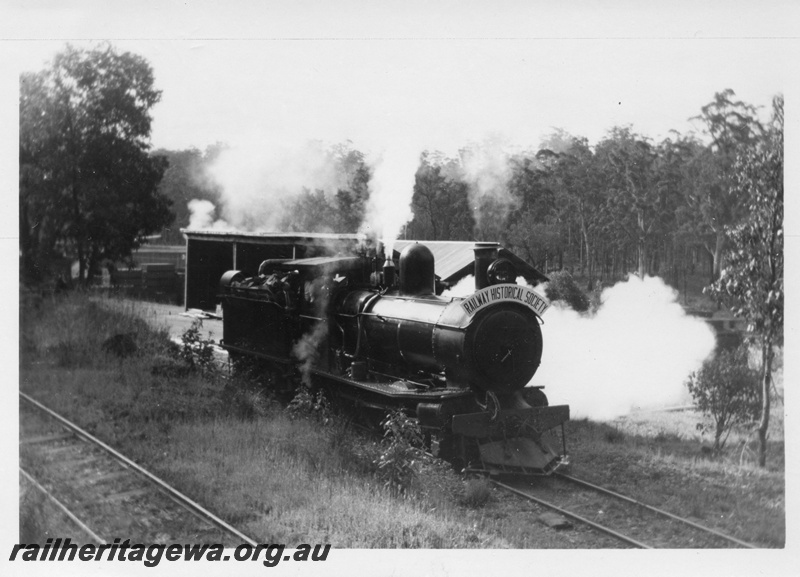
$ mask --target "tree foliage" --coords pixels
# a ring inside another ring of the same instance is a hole
[[[735,93],[731,88],[715,94],[713,100],[701,108],[701,114],[693,118],[701,124],[704,132],[711,140],[711,144],[699,153],[694,168],[694,178],[688,183],[687,198],[690,209],[685,214],[688,218],[688,223],[712,258],[711,281],[718,279],[722,264],[722,254],[725,244],[725,227],[734,225],[742,215],[742,204],[739,195],[727,194],[733,185],[733,166],[737,156],[743,151],[756,145],[763,135],[763,128],[757,118],[756,107],[735,99]]]
[[[690,376],[687,385],[698,409],[703,413],[711,417],[713,421],[714,451],[718,452],[722,450],[733,426],[750,424],[759,418],[760,407],[758,389],[758,372],[750,368],[748,362],[748,350],[744,344],[735,349],[721,351],[714,357],[706,361],[700,370]],[[708,428],[700,423],[698,429],[704,430]]]
[[[158,187],[158,192],[172,203],[172,209],[175,215],[174,223],[161,231],[161,238],[157,241],[162,244],[183,244],[185,241],[179,229],[189,227],[191,213],[188,203],[193,200],[206,200],[218,205],[221,195],[220,186],[206,176],[208,168],[224,146],[219,144],[208,147],[204,153],[195,148],[177,151],[162,149],[154,151],[151,155],[165,157],[169,164]]]
[[[369,192],[370,171],[362,152],[352,149],[349,142],[333,146],[327,152],[341,184],[333,194],[322,189],[311,189],[305,188],[289,200],[280,225],[282,230],[312,232],[352,233],[358,231],[365,215]]]
[[[770,413],[770,399],[774,346],[782,344],[784,316],[784,235],[783,226],[784,210],[783,187],[783,98],[777,96],[773,103],[773,121],[765,137],[759,144],[744,151],[737,159],[734,166],[734,185],[729,193],[739,196],[748,216],[740,222],[725,229],[729,248],[726,252],[727,262],[718,281],[711,286],[708,292],[732,307],[737,315],[747,320],[760,343],[762,364],[761,407],[761,419],[759,425],[759,464],[764,467],[766,460],[766,444]]]
[[[468,199],[468,188],[460,173],[460,168],[456,160],[425,152],[422,156],[419,168],[416,173],[412,203],[414,217],[408,226],[408,237],[421,240],[468,240],[473,238],[474,222]]]
[[[163,157],[153,157],[148,154],[151,123],[150,110],[160,99],[160,92],[154,88],[152,70],[145,59],[130,53],[119,53],[109,44],[95,49],[81,50],[69,46],[55,57],[50,67],[37,73],[23,73],[20,78],[20,230],[23,276],[30,279],[42,278],[48,259],[59,253],[78,259],[80,279],[89,280],[103,259],[117,260],[125,257],[142,242],[143,237],[160,229],[172,220],[168,201],[155,190],[168,165]]]
[[[404,494],[408,492],[417,476],[420,461],[424,454],[422,449],[423,443],[423,435],[416,420],[412,419],[398,409],[388,414],[381,424],[384,432],[380,455],[376,461],[380,477],[383,479],[385,487],[394,494]]]
[[[733,162],[737,154],[755,147],[765,133],[754,106],[738,101],[732,89],[719,91],[694,119],[701,130],[699,135],[674,133],[657,143],[627,127],[614,127],[595,146],[560,129],[542,142],[538,151],[526,150],[493,159],[495,151],[483,150],[479,159],[491,173],[485,178],[475,174],[474,166],[466,166],[468,154],[452,159],[437,151],[425,151],[417,173],[413,204],[414,218],[407,228],[411,238],[443,240],[493,240],[503,243],[545,272],[565,269],[590,281],[623,278],[634,271],[641,275],[660,274],[676,285],[700,266],[708,268],[709,276],[723,264],[724,226],[733,226],[747,216],[741,195],[733,192]],[[468,193],[480,179],[487,194],[477,197]]]
[[[623,234],[635,245],[638,259],[637,264],[638,274],[642,278],[649,273],[648,260],[653,235],[658,232],[660,195],[659,176],[656,167],[657,154],[650,142],[627,128],[615,128],[596,148],[596,154],[604,167],[604,186],[607,192],[606,199],[603,210],[606,222],[612,227],[608,232],[616,234],[618,241]]]
[[[571,275],[566,271],[558,271],[550,275],[550,279],[546,286],[546,296],[551,301],[561,301],[577,312],[584,312],[588,310],[590,306],[589,298],[586,295],[578,286]]]

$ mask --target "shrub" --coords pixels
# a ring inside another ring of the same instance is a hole
[[[332,418],[332,412],[329,404],[322,390],[313,392],[305,386],[301,386],[287,407],[287,410],[291,418],[296,418],[302,416],[310,416],[322,424],[328,424]]]
[[[719,351],[712,359],[706,361],[699,371],[690,375],[687,385],[698,409],[713,419],[713,426],[702,423],[697,424],[698,431],[714,429],[714,444],[713,449],[715,453],[721,451],[732,428],[736,425],[746,425],[754,422],[760,415],[761,401],[759,397],[759,373],[748,365],[748,350],[744,344],[735,349]]]
[[[559,271],[549,275],[550,279],[546,286],[546,296],[551,301],[562,301],[569,305],[572,309],[578,312],[584,312],[588,310],[590,305],[589,298],[584,294],[568,271]]]
[[[180,358],[188,365],[193,368],[200,370],[204,374],[208,374],[216,368],[214,356],[213,340],[201,338],[200,329],[203,325],[201,320],[195,319],[192,324],[182,335],[181,340],[182,344],[178,353]]]
[[[394,494],[406,494],[417,475],[418,463],[423,454],[421,447],[423,443],[423,437],[417,422],[400,411],[396,410],[390,413],[382,422],[384,433],[381,453],[376,462],[381,477],[384,481],[384,485]]]

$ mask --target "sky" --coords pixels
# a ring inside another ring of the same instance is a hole
[[[334,2],[143,0],[133,2],[0,0],[0,191],[17,189],[18,73],[38,70],[68,42],[85,47],[102,40],[145,57],[153,67],[156,87],[164,92],[153,110],[152,141],[153,148],[200,149],[217,142],[268,150],[275,142],[352,141],[356,148],[377,154],[432,149],[450,152],[469,142],[496,139],[523,146],[535,146],[556,127],[595,143],[613,126],[631,125],[636,132],[658,141],[674,130],[684,133],[700,128],[689,121],[717,92],[730,87],[742,101],[768,109],[774,94],[785,93],[787,117],[787,158],[797,158],[798,32],[799,10],[795,1],[773,0],[759,2],[684,0],[656,3],[627,0],[551,2],[537,0],[368,2],[349,0]],[[16,197],[11,193],[0,216],[0,242],[5,270],[16,271],[18,254]],[[708,553],[693,568],[713,567],[716,573],[751,575],[766,568],[761,558],[717,557]],[[437,574],[450,573],[448,564],[434,565],[406,555],[388,558]],[[565,574],[585,569],[585,557],[563,555],[557,567]],[[521,573],[532,561],[513,551],[504,564],[509,574]],[[3,349],[16,350],[17,330],[0,335]],[[494,570],[496,564],[484,556],[473,559],[472,569]],[[674,572],[672,562],[648,566],[654,575]],[[797,251],[797,235],[787,235],[787,263]],[[4,419],[0,431],[15,438],[15,419]],[[792,231],[794,199],[787,195],[787,231]],[[787,163],[787,191],[796,180],[796,166]],[[5,493],[2,510],[13,510],[15,496]],[[796,285],[796,266],[787,278],[787,293]],[[797,337],[787,324],[786,346],[791,348]],[[770,569],[789,567],[784,556]],[[797,434],[787,417],[787,437]],[[787,465],[787,479],[796,465],[791,457]],[[627,559],[606,554],[612,564]],[[7,325],[13,328],[18,319],[12,314]]]
[[[576,2],[569,13],[536,2],[465,3],[443,2],[438,10],[418,2],[403,3],[403,10],[344,1],[334,7],[322,3],[266,4],[274,9],[254,9],[255,3],[239,3],[245,10],[220,11],[202,3],[167,2],[150,13],[161,15],[140,28],[141,12],[66,9],[53,2],[36,9],[17,1],[15,12],[28,26],[6,31],[3,52],[18,70],[39,70],[68,41],[78,46],[91,46],[93,40],[110,39],[115,47],[142,55],[151,63],[163,99],[153,108],[153,148],[203,148],[216,142],[257,146],[263,141],[317,139],[327,142],[352,141],[358,149],[385,150],[400,141],[451,152],[468,142],[494,138],[525,146],[535,146],[556,127],[595,143],[612,127],[630,125],[639,133],[659,141],[674,130],[684,133],[701,128],[688,120],[719,91],[731,87],[743,101],[768,109],[772,96],[787,89],[789,78],[788,56],[799,51],[778,9],[716,9],[679,2],[688,18],[644,10],[635,3]]]
[[[4,59],[14,73],[41,70],[67,43],[86,48],[107,40],[119,50],[137,53],[150,62],[162,100],[152,108],[152,148],[203,150],[218,141],[234,147],[236,157],[222,184],[228,209],[277,195],[265,187],[279,176],[264,167],[279,157],[300,168],[314,162],[301,153],[310,139],[327,145],[346,142],[366,154],[373,173],[370,218],[363,231],[394,239],[407,221],[419,153],[435,149],[452,156],[469,143],[488,144],[494,151],[535,148],[558,128],[596,144],[615,126],[626,126],[657,142],[675,132],[702,132],[702,123],[692,120],[717,93],[731,87],[740,100],[759,107],[763,120],[769,117],[771,100],[794,80],[787,62],[800,51],[791,31],[790,3],[775,2],[758,9],[679,1],[668,12],[643,9],[637,2],[576,2],[566,9],[541,2],[391,2],[374,5],[348,0],[336,3],[232,2],[227,9],[208,2],[147,2],[121,7],[89,2],[10,4],[21,26],[8,29],[2,43]],[[309,180],[300,184],[314,190],[320,184]],[[222,213],[227,221],[237,215]]]

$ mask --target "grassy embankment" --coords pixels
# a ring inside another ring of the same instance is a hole
[[[436,486],[413,490],[406,498],[397,498],[386,490],[374,464],[380,450],[376,442],[363,439],[340,423],[322,427],[314,418],[294,418],[281,407],[239,383],[240,389],[216,375],[188,369],[164,330],[153,330],[139,315],[135,305],[109,304],[77,295],[22,304],[20,389],[50,406],[165,479],[261,542],[329,542],[338,547],[501,547],[511,545],[492,531],[483,531],[462,519],[457,504],[444,495],[462,492],[462,481],[440,466],[429,465],[428,477],[437,477]],[[102,347],[108,338],[121,334],[130,336],[138,351],[122,359]]]
[[[400,499],[386,490],[375,463],[381,451],[377,443],[351,431],[338,420],[324,426],[311,416],[296,418],[243,383],[230,383],[214,375],[190,369],[163,330],[152,330],[134,305],[91,300],[79,295],[22,304],[21,340],[21,389],[63,413],[100,438],[125,453],[261,542],[330,542],[336,547],[358,548],[371,547],[589,547],[593,543],[582,534],[561,535],[532,521],[530,510],[520,513],[520,504],[487,489],[484,483],[463,481],[441,464],[426,463],[409,494]],[[782,420],[777,425],[767,471],[757,469],[748,450],[729,442],[729,452],[713,458],[702,451],[695,429],[696,415],[669,413],[644,420],[626,419],[609,424],[570,422],[567,431],[574,473],[704,522],[765,546],[782,546],[785,535]],[[128,334],[136,344],[137,352],[123,359],[103,350],[104,341],[115,334]]]

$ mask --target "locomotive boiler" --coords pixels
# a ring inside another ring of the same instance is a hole
[[[475,248],[475,292],[465,297],[441,297],[442,286],[434,274],[434,256],[424,244],[408,244],[396,263],[379,249],[366,247],[357,255],[268,260],[262,263],[257,274],[228,270],[220,281],[223,316],[223,345],[235,366],[247,359],[257,361],[273,387],[290,391],[300,384],[320,389],[365,411],[401,409],[416,417],[434,452],[473,471],[548,474],[567,462],[563,426],[569,417],[569,406],[549,406],[542,388],[528,385],[540,364],[543,347],[541,318],[550,303],[529,287],[515,283],[516,271],[509,260],[497,258],[497,244],[479,243]]]

